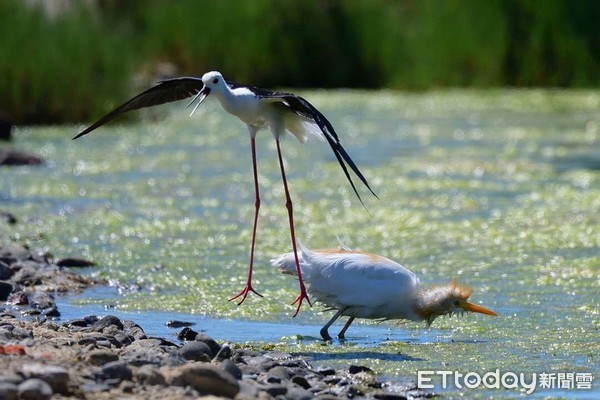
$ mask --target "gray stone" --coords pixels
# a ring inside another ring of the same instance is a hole
[[[171,369],[167,378],[167,383],[177,386],[189,386],[194,389],[203,394],[211,394],[217,396],[222,396],[231,398],[235,397],[239,390],[238,382],[228,373],[225,372],[213,365],[205,363],[192,363]]]
[[[6,382],[0,382],[0,399],[5,400],[17,400],[18,396],[18,387],[14,383]]]
[[[219,352],[221,350],[221,346],[213,339],[207,335],[202,333],[198,333],[195,338],[195,341],[202,342],[206,344],[207,344],[211,351],[211,358],[215,357]]]
[[[229,359],[226,359],[221,362],[220,361],[219,367],[230,374],[232,376],[237,380],[241,380],[243,375],[241,370],[234,362]]]
[[[160,365],[165,355],[156,349],[143,350],[135,349],[125,353],[121,355],[121,360],[124,361],[133,366],[140,367],[149,364]]]
[[[283,381],[288,381],[290,377],[290,373],[289,373],[288,369],[282,366],[275,366],[268,371],[267,376],[267,378],[270,383],[272,379],[274,384],[275,383],[279,383]]]
[[[52,296],[45,292],[37,291],[31,296],[30,303],[31,305],[39,309],[45,309],[53,307],[56,307],[55,302]]]
[[[17,387],[22,381],[23,383],[24,379],[21,375],[9,370],[10,371],[3,371],[2,375],[0,375],[0,383],[9,383],[13,384]]]
[[[114,380],[118,381],[127,380],[132,380],[133,376],[132,371],[130,367],[126,362],[120,361],[115,361],[105,364],[102,368],[102,376],[107,380]]]
[[[314,394],[313,394],[309,391],[303,388],[297,387],[292,387],[290,388],[289,388],[286,394],[286,400],[310,400],[314,398]]]
[[[134,379],[138,382],[148,385],[165,385],[166,382],[164,377],[158,370],[156,366],[150,365],[144,365],[134,371]]]
[[[49,399],[53,395],[53,391],[50,385],[44,381],[36,378],[32,378],[25,381],[21,383],[18,387],[18,391],[20,399],[27,400],[45,400]]]
[[[111,326],[116,326],[118,330],[123,330],[123,325],[119,318],[115,316],[111,315],[108,315],[94,323],[93,327],[92,327],[94,331],[99,332],[104,332],[105,329]]]
[[[117,361],[119,358],[117,354],[110,350],[104,349],[100,349],[96,350],[93,350],[87,354],[86,359],[88,363],[99,366],[112,362]]]
[[[37,378],[42,380],[51,386],[53,392],[66,394],[68,391],[69,374],[66,368],[58,366],[39,364],[26,364],[23,368],[23,373],[29,378]]]
[[[178,351],[181,356],[186,360],[199,361],[207,362],[211,360],[213,355],[211,350],[209,346],[204,342],[192,341],[184,344]]]
[[[265,389],[265,390],[268,394],[274,397],[282,395],[282,396],[287,394],[288,390],[288,388],[283,384],[274,384],[269,386]],[[287,395],[286,398],[287,400]]]

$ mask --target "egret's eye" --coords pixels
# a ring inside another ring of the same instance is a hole
[[[454,300],[454,306],[458,307],[460,303],[458,300]]]
[[[213,81],[213,84],[217,84],[218,82],[218,78],[214,78],[216,79],[213,79],[212,83]]]

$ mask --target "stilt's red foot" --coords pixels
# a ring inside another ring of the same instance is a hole
[[[228,300],[232,301],[240,297],[242,297],[241,301],[239,301],[238,305],[241,305],[245,300],[246,299],[249,292],[253,292],[254,293],[260,297],[263,297],[263,295],[259,293],[253,288],[251,283],[247,281],[247,283],[243,290],[239,293],[233,297]]]
[[[312,308],[312,304],[309,297],[305,287],[304,282],[301,281],[300,286],[300,293],[293,303],[290,303],[293,305],[297,303],[297,307],[293,317],[296,317],[299,312],[302,305],[303,300],[305,299]]]

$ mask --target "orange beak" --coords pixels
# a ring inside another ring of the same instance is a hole
[[[498,316],[498,314],[491,310],[481,306],[466,301],[462,304],[462,308],[466,311],[469,312],[473,312],[494,316]]]

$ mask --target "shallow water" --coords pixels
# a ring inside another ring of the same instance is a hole
[[[254,201],[246,127],[213,105],[190,118],[181,103],[146,113],[139,124],[113,124],[75,142],[69,140],[80,127],[19,128],[13,146],[41,154],[49,163],[43,168],[0,169],[0,208],[15,213],[23,223],[0,234],[0,238],[50,249],[58,256],[85,256],[101,264],[93,273],[109,279],[121,292],[91,293],[73,300],[73,312],[92,313],[109,303],[117,307],[107,312],[134,312],[135,319],[182,312],[215,338],[304,353],[327,365],[365,364],[392,380],[416,379],[416,370],[452,370],[483,373],[497,369],[519,373],[591,373],[596,377],[591,391],[572,389],[535,390],[535,396],[600,397],[600,301],[600,93],[588,91],[495,90],[489,91],[448,91],[419,94],[343,91],[302,93],[329,117],[346,147],[382,200],[377,200],[362,190],[369,213],[357,201],[326,144],[315,142],[303,146],[290,139],[283,144],[296,214],[297,236],[307,247],[336,247],[338,236],[351,247],[388,256],[415,271],[426,286],[457,279],[475,289],[471,299],[502,314],[497,318],[478,315],[436,321],[430,330],[418,324],[358,323],[349,330],[347,343],[324,346],[314,337],[332,314],[305,307],[298,317],[291,319],[297,283],[270,267],[269,258],[290,250],[286,212],[273,140],[267,132],[257,138],[262,204],[256,256],[256,287],[266,298],[250,297],[242,307],[226,301],[241,289],[245,278]],[[438,380],[436,390],[450,396],[519,396],[519,390],[441,389]]]

